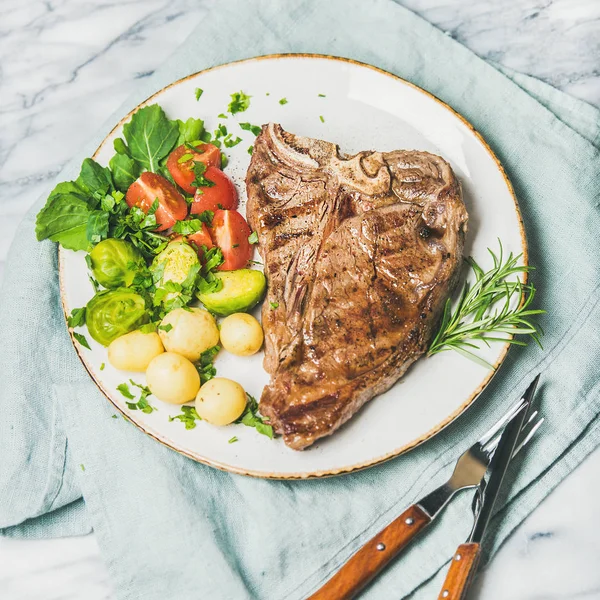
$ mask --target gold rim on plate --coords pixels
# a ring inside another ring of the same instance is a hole
[[[80,359],[90,376],[107,400],[129,421],[139,429],[157,441],[182,455],[209,466],[233,473],[267,479],[293,480],[322,478],[354,472],[379,464],[408,452],[436,435],[466,411],[491,380],[504,360],[510,347],[508,341],[504,346],[493,370],[485,376],[482,382],[462,405],[437,425],[416,439],[392,451],[374,459],[346,467],[313,472],[285,473],[268,473],[244,469],[221,463],[193,452],[176,447],[173,441],[135,421],[115,403],[82,353],[79,344],[69,331],[71,340]],[[304,53],[283,53],[267,55],[235,61],[211,67],[194,73],[169,84],[153,94],[124,116],[107,135],[93,154],[94,159],[107,139],[137,111],[171,88],[188,80],[208,72],[227,67],[234,64],[249,63],[264,60],[303,58],[336,61],[342,63],[347,63],[370,69],[402,83],[432,99],[457,118],[473,133],[493,160],[502,176],[513,201],[519,225],[522,248],[522,258],[524,266],[528,266],[528,250],[522,215],[511,183],[500,161],[483,137],[470,122],[439,98],[407,80],[375,66],[352,59],[328,55]],[[63,266],[63,250],[59,245],[59,277],[61,301],[65,317],[68,317],[65,296]],[[523,275],[523,283],[527,283],[527,271]]]

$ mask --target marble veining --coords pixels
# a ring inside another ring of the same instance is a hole
[[[0,276],[13,233],[22,216],[71,155],[128,96],[138,80],[152,74],[189,33],[217,0],[87,0],[3,0],[0,4],[0,216],[5,234],[0,238]],[[483,57],[538,78],[600,107],[600,2],[596,0],[482,0],[476,3],[459,0],[398,0]],[[478,578],[472,597],[482,600],[584,600],[600,598],[600,512],[597,499],[600,488],[600,451],[595,452],[515,531],[486,570]],[[22,541],[0,538],[0,600],[114,600],[109,579],[93,536],[71,539]]]

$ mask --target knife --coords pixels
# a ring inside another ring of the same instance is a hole
[[[489,479],[482,481],[473,505],[475,520],[472,531],[466,543],[459,546],[452,559],[448,573],[437,600],[464,600],[475,575],[481,554],[481,543],[492,514],[495,503],[523,426],[540,377],[539,374],[529,386],[523,396],[523,405],[515,417],[509,422],[501,435],[498,445],[488,468]]]

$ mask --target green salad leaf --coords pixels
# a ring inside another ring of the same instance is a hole
[[[112,174],[115,187],[122,192],[126,192],[129,187],[141,174],[141,168],[138,162],[126,154],[118,153],[113,156],[109,162],[109,166],[112,171]]]
[[[54,242],[58,242],[65,248],[73,250],[87,250],[90,245],[87,235],[88,222],[91,212],[89,204],[82,196],[80,192],[69,191],[51,194],[46,204],[37,215],[35,232],[38,241],[49,239]],[[61,185],[63,190],[76,185],[72,182],[68,182],[59,185],[55,190]]]
[[[160,161],[168,155],[178,140],[180,133],[178,124],[168,119],[160,105],[154,104],[138,110],[132,117],[131,121],[123,126],[123,132],[131,157],[137,161],[144,169],[154,172],[159,172]]]
[[[204,128],[204,121],[201,119],[191,117],[185,121],[177,120],[173,121],[178,125],[179,135],[176,144],[178,146],[188,143],[189,144],[200,141]]]
[[[108,193],[113,188],[111,174],[109,169],[101,166],[91,158],[85,158],[81,167],[80,174],[75,183],[80,188],[89,196],[93,196],[99,199]]]

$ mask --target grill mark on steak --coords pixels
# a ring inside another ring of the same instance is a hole
[[[283,130],[279,125],[269,124],[257,138],[246,180],[248,196],[247,213],[250,226],[256,231],[269,285],[262,316],[265,339],[265,367],[272,379],[263,392],[259,408],[291,448],[302,449],[336,430],[372,397],[387,390],[427,348],[458,275],[467,220],[459,183],[447,162],[435,155],[418,151],[363,152],[346,157],[330,142],[297,136]],[[279,303],[274,311],[270,303]]]

